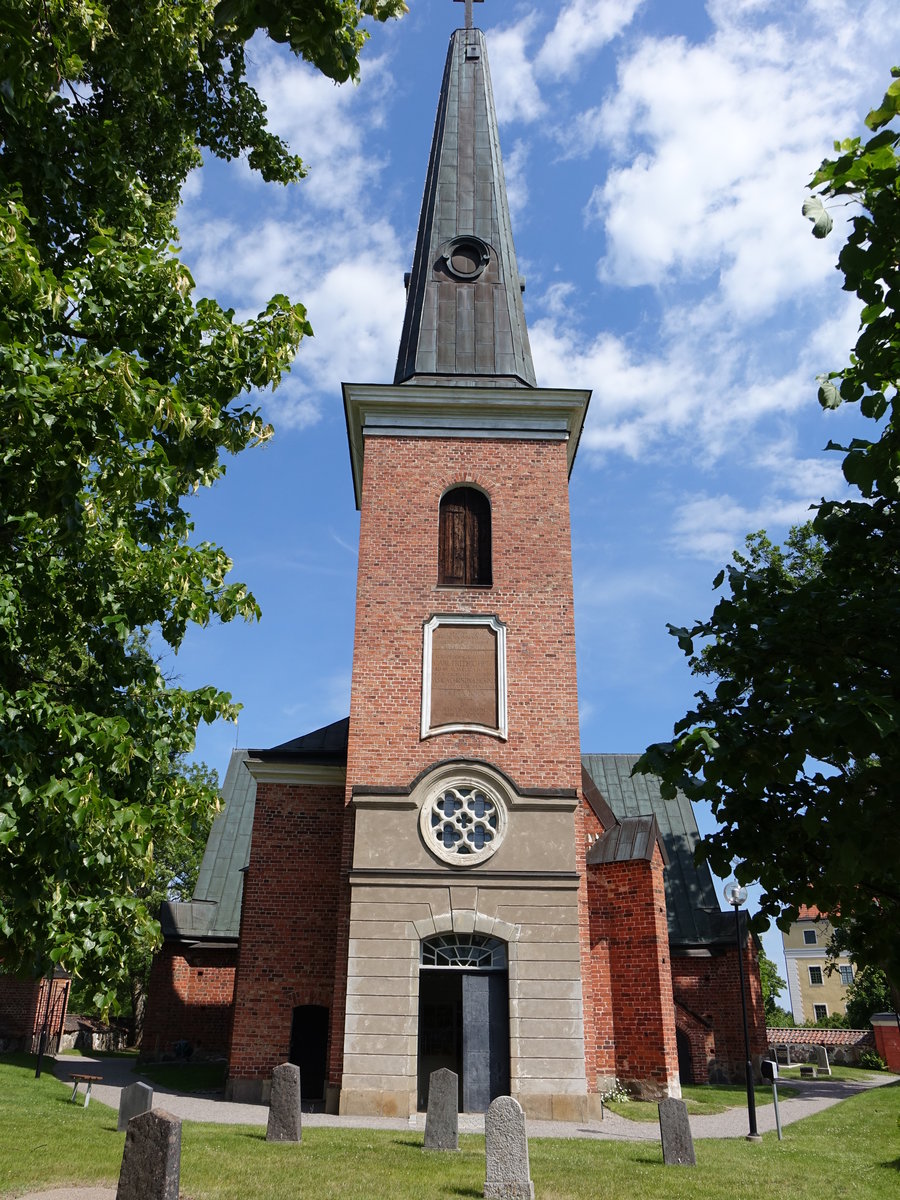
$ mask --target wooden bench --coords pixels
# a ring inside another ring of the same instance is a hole
[[[73,1092],[71,1098],[71,1102],[75,1102],[78,1090],[79,1083],[86,1083],[86,1088],[84,1104],[85,1109],[89,1103],[93,1082],[102,1082],[102,1076],[79,1073],[70,1075],[70,1082],[73,1082]]]

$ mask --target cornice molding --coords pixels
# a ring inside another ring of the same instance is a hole
[[[590,390],[405,384],[389,385],[346,383],[342,385],[356,504],[360,507],[365,438],[372,436],[471,438],[502,440],[554,440],[567,442],[568,471],[571,472],[591,394]]]
[[[342,765],[322,763],[292,762],[288,761],[274,762],[258,760],[247,758],[246,763],[247,769],[257,783],[278,783],[290,785],[338,785],[343,788],[346,781],[346,767]]]

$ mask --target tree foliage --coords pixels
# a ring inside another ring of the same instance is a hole
[[[787,983],[778,973],[777,966],[767,955],[764,948],[760,947],[759,958],[759,965],[761,988],[767,1025],[772,1023],[771,1018],[777,1017],[781,1010],[778,1005],[777,1000],[779,993],[787,988]]]
[[[869,966],[857,971],[852,981],[848,986],[846,996],[846,1020],[849,1028],[868,1029],[872,1013],[892,1011],[893,1003],[887,978],[884,972],[878,968]]]
[[[824,162],[809,185],[822,204],[851,204],[850,233],[837,261],[846,288],[862,301],[859,335],[848,365],[822,379],[818,398],[825,409],[853,403],[874,428],[870,436],[828,447],[842,454],[850,498],[820,502],[810,526],[794,532],[783,550],[758,534],[748,540],[748,550],[717,576],[714,587],[728,585],[710,617],[687,628],[670,628],[696,673],[712,678],[710,687],[697,693],[695,707],[676,723],[673,741],[649,747],[639,767],[662,775],[666,795],[681,787],[692,800],[709,800],[720,829],[702,842],[701,852],[718,873],[763,883],[762,914],[786,928],[801,903],[816,906],[834,922],[852,922],[857,962],[882,966],[895,981],[900,980],[900,824],[896,817],[900,752],[900,277],[900,73],[898,69],[881,105],[866,118],[873,136],[835,143],[836,157]]]
[[[165,678],[155,652],[178,649],[189,625],[258,616],[257,603],[242,584],[225,581],[231,564],[222,548],[192,539],[188,498],[224,474],[224,457],[264,441],[270,434],[246,393],[276,385],[309,328],[302,306],[276,295],[256,318],[242,323],[211,299],[195,297],[192,276],[176,256],[173,220],[184,179],[206,152],[225,158],[242,155],[267,179],[287,184],[303,176],[302,162],[266,127],[264,106],[246,78],[246,40],[264,30],[338,81],[356,76],[366,14],[382,20],[406,7],[396,0],[140,0],[8,0],[0,9],[0,845],[0,957],[7,965],[42,972],[53,962],[94,979],[108,996],[136,931],[151,937],[156,931],[144,893],[155,845],[194,820],[210,793],[171,767],[192,749],[197,722],[235,714],[230,696],[211,687],[187,690]]]

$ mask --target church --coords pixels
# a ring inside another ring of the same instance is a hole
[[[645,1096],[679,1096],[681,1082],[742,1077],[744,1057],[734,921],[719,909],[708,868],[693,865],[697,828],[685,798],[663,801],[652,779],[630,777],[635,755],[582,755],[579,738],[568,482],[589,403],[589,391],[538,387],[532,362],[505,186],[484,35],[468,21],[452,35],[443,77],[393,384],[343,384],[352,484],[361,519],[350,717],[274,747],[234,752],[223,789],[224,809],[213,827],[193,901],[163,908],[164,944],[153,965],[142,1055],[227,1054],[229,1099],[265,1102],[273,1066],[286,1060],[300,1064],[304,1101],[344,1114],[410,1116],[425,1106],[430,1071],[448,1066],[459,1074],[461,1110],[479,1112],[497,1095],[512,1094],[531,1117],[583,1121],[599,1114],[600,1096],[617,1078]],[[753,1054],[766,1051],[755,943],[745,940]]]

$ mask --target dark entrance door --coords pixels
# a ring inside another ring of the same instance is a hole
[[[509,1093],[509,1052],[508,977],[506,972],[498,973],[465,973],[462,977],[463,1015],[462,1078],[463,1112],[485,1112],[495,1097]]]
[[[688,1036],[683,1030],[676,1028],[676,1041],[680,1082],[689,1086],[695,1082],[693,1074],[691,1048]]]
[[[460,1081],[459,1105],[462,1112],[484,1112],[496,1096],[510,1093],[508,986],[505,949],[500,942],[475,935],[446,935],[423,945],[423,962],[419,978],[418,1071],[418,1108],[426,1109],[430,1072],[444,1067],[456,1072]],[[481,961],[485,967],[471,969]],[[502,962],[503,970],[492,964]]]
[[[293,1008],[289,1060],[300,1067],[302,1104],[321,1102],[324,1100],[327,1065],[327,1049],[329,1017],[329,1010],[326,1006],[306,1005]]]

